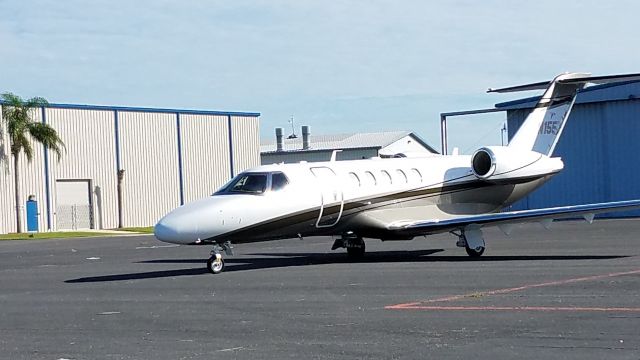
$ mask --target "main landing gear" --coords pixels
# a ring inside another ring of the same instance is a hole
[[[477,258],[483,255],[485,248],[485,244],[482,233],[481,229],[478,227],[467,227],[458,233],[452,231],[451,233],[458,236],[458,240],[456,244],[459,247],[464,247],[467,254],[472,258]]]
[[[226,242],[221,245],[215,243],[211,252],[211,256],[207,262],[207,268],[210,273],[215,274],[219,274],[224,270],[225,266],[224,260],[221,253],[223,252],[227,255],[233,255],[232,247],[230,242]]]
[[[336,239],[332,247],[332,250],[335,250],[339,248],[347,248],[347,255],[350,260],[358,260],[363,258],[365,253],[366,249],[365,243],[362,237],[359,236],[352,232],[347,232],[341,236],[341,238]]]

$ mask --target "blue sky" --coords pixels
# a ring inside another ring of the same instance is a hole
[[[314,134],[411,129],[439,149],[439,116],[441,112],[490,107],[515,96],[484,94],[487,88],[545,80],[563,71],[585,71],[600,75],[640,71],[640,49],[637,44],[640,33],[637,23],[640,5],[637,1],[371,1],[116,1],[15,1],[0,0],[0,91],[11,91],[24,97],[43,96],[52,102],[261,112],[261,135],[271,136],[276,125],[289,130],[288,118],[293,114],[297,125],[308,124]],[[503,115],[479,115],[450,121],[450,144],[468,153],[480,145],[499,143]],[[535,95],[524,93],[514,97]]]

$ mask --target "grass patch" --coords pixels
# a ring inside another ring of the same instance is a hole
[[[117,228],[112,230],[122,231],[133,232],[137,233],[152,234],[155,227],[151,226],[149,227],[135,227]]]
[[[89,237],[96,236],[103,236],[107,235],[103,233],[91,232],[74,232],[50,232],[28,233],[20,233],[0,234],[0,240],[21,240],[44,239],[67,238]]]

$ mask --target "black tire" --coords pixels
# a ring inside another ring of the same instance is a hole
[[[224,269],[225,265],[223,259],[220,259],[220,263],[216,263],[216,257],[212,257],[208,259],[207,264],[207,268],[209,272],[213,274],[217,274],[221,273]]]
[[[480,247],[476,249],[471,249],[469,246],[465,247],[465,250],[469,257],[473,258],[477,258],[481,257],[485,250],[485,247]]]
[[[363,258],[365,254],[366,250],[365,242],[361,239],[360,238],[360,242],[359,246],[355,247],[347,247],[347,255],[350,260],[358,260]]]

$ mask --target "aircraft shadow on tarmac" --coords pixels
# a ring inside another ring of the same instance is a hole
[[[364,258],[356,261],[349,260],[344,253],[263,253],[247,254],[237,258],[225,257],[225,273],[230,272],[263,269],[343,263],[397,263],[420,262],[463,262],[476,261],[485,262],[508,261],[578,260],[601,260],[622,258],[629,257],[625,255],[560,255],[556,256],[542,255],[508,256],[484,256],[480,258],[470,258],[465,255],[455,256],[428,256],[445,250],[441,249],[431,249],[429,250],[368,252]],[[207,274],[206,259],[158,259],[138,262],[142,264],[202,264],[199,267],[193,268],[107,275],[81,278],[66,280],[65,283],[82,283],[105,282],[185,276],[189,276]]]

